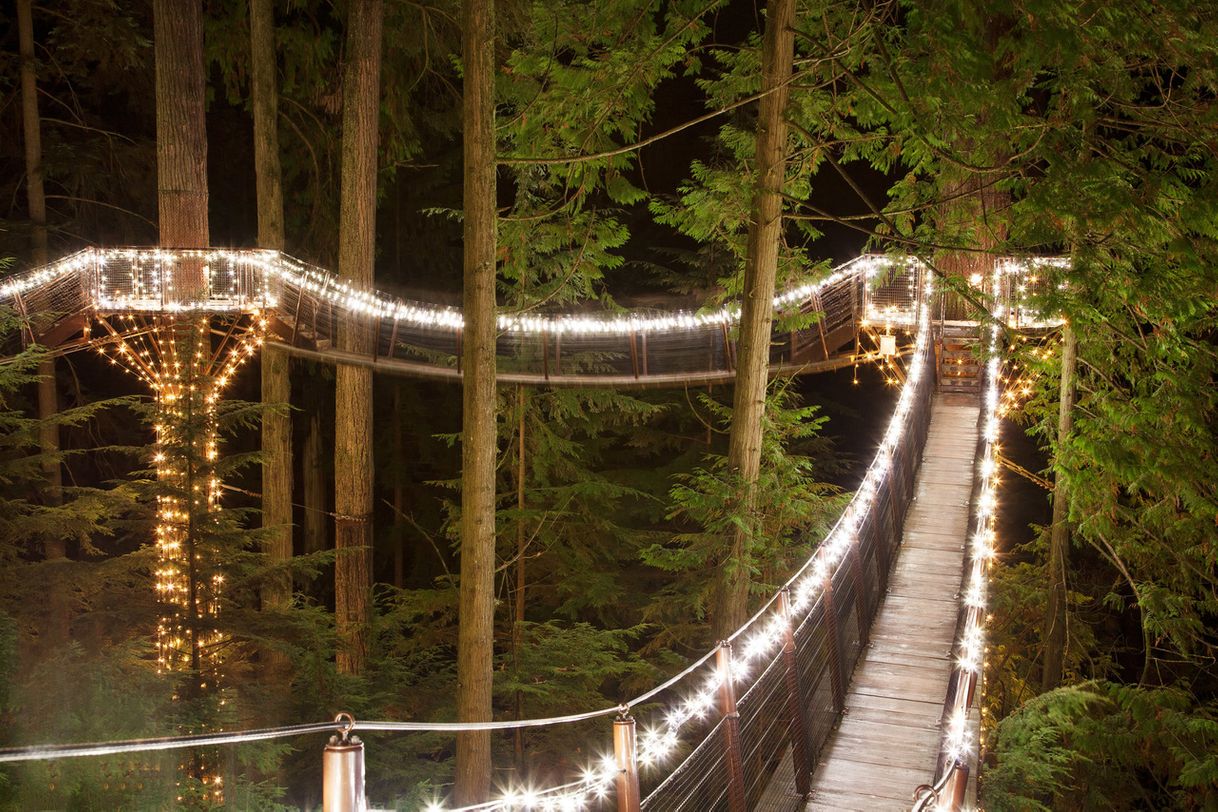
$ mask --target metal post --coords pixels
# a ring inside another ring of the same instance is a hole
[[[866,581],[862,563],[862,558],[859,551],[860,541],[857,537],[850,545],[848,553],[851,563],[851,569],[857,595],[857,609],[856,616],[860,647],[864,647],[868,644],[871,621],[871,590]],[[875,533],[875,519],[873,514],[868,523],[868,527]]]
[[[964,808],[965,799],[969,775],[969,766],[964,763],[957,763],[948,784],[945,789],[938,808],[958,812]]]
[[[804,708],[800,688],[796,645],[794,635],[794,622],[790,609],[789,589],[783,589],[778,596],[778,613],[785,619],[782,654],[785,668],[785,683],[787,691],[787,712],[796,790],[802,796],[806,797],[810,791],[810,767],[808,735]]]
[[[719,695],[720,709],[723,719],[724,756],[727,767],[728,787],[728,805],[730,812],[747,812],[747,808],[743,770],[739,726],[739,718],[731,669],[731,644],[723,641],[716,652],[716,664],[720,679]]]
[[[827,572],[821,598],[821,610],[826,629],[826,636],[829,646],[829,661],[832,693],[835,711],[840,714],[845,708],[844,682],[840,652],[841,647],[837,615],[833,594],[832,574]]]
[[[616,779],[617,812],[640,812],[641,802],[636,746],[636,724],[634,718],[627,713],[614,720],[614,757],[618,773]]]
[[[340,712],[335,722],[347,724],[341,732],[332,736],[323,751],[323,812],[363,812],[367,808],[364,793],[364,746],[358,737],[349,735],[355,723],[350,714]]]

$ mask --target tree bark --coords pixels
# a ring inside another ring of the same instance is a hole
[[[402,392],[404,384],[400,383],[394,385],[393,396],[393,467],[394,473],[393,500],[396,530],[394,537],[393,560],[393,585],[400,590],[404,584],[406,523],[402,520],[405,514],[405,459],[402,408]]]
[[[217,673],[214,661],[205,662],[201,644],[215,610],[209,595],[217,563],[200,545],[201,519],[214,508],[210,497],[199,498],[214,474],[207,446],[215,437],[209,398],[216,392],[202,344],[211,341],[208,317],[184,315],[169,319],[160,338],[162,385],[157,394],[163,427],[157,436],[171,456],[159,475],[178,492],[169,503],[180,509],[180,517],[161,517],[158,542],[173,541],[162,548],[163,560],[185,577],[186,603],[166,602],[168,626],[183,628],[189,647],[189,678],[179,694],[189,704],[216,690]],[[202,4],[188,0],[153,0],[159,245],[166,248],[206,249],[209,245],[205,87]],[[206,263],[197,260],[176,262],[168,295],[180,301],[200,298],[206,292]],[[216,764],[215,752],[195,750],[186,762],[186,770],[196,782],[206,783]],[[187,730],[206,721],[207,711],[187,723]]]
[[[1044,649],[1042,679],[1042,691],[1052,690],[1061,684],[1067,639],[1067,569],[1070,532],[1068,523],[1069,499],[1065,484],[1058,475],[1055,479],[1052,503],[1052,521],[1047,569],[1047,603],[1043,634]],[[1068,323],[1063,329],[1061,372],[1057,440],[1058,454],[1072,431],[1072,414],[1074,399],[1074,378],[1076,366],[1076,337]]]
[[[206,248],[209,244],[206,129],[205,122],[205,84],[202,6],[191,0],[153,0],[154,17],[158,211],[159,241],[163,248]],[[195,297],[204,286],[203,265],[181,264],[173,281],[179,298]]]
[[[328,520],[325,471],[322,432],[321,398],[315,393],[305,396],[305,412],[310,416],[302,451],[302,496],[305,507],[303,518],[303,545],[305,554],[320,552],[327,548],[326,528]]]
[[[256,196],[258,216],[258,245],[263,248],[282,251],[285,244],[283,199],[277,128],[278,103],[275,77],[276,69],[273,0],[250,0],[251,58],[251,96],[253,120]],[[263,525],[269,532],[262,545],[269,566],[282,565],[292,558],[292,498],[293,481],[291,413],[268,412],[262,417],[262,479]],[[262,349],[261,370],[262,400],[265,405],[288,405],[291,395],[289,356],[283,351],[267,343]],[[265,609],[281,609],[291,604],[292,587],[290,575],[286,571],[267,580],[262,591],[262,604]]]
[[[494,0],[463,0],[464,246],[464,291],[462,472],[457,714],[461,722],[491,721],[492,711],[495,542],[495,475],[497,440],[495,417],[496,385],[495,353],[496,197],[494,122]],[[457,804],[468,805],[485,801],[490,791],[492,766],[489,731],[458,734],[455,797]]]
[[[340,673],[361,674],[366,664],[371,577],[368,561],[372,543],[373,477],[372,438],[372,377],[369,369],[339,363],[336,372],[335,489],[335,541],[337,553],[335,572],[336,613],[339,642],[337,661]],[[346,45],[347,61],[344,77],[339,274],[361,286],[373,285],[377,180],[377,156],[383,3],[379,0],[366,0],[350,4]],[[339,347],[344,350],[364,354],[372,352],[371,324],[353,319],[339,328]]]
[[[518,518],[516,528],[515,588],[513,594],[514,621],[511,638],[511,654],[514,667],[519,669],[520,654],[523,648],[523,626],[525,618],[527,587],[526,530],[523,518],[526,502],[526,398],[524,386],[518,384],[516,388],[517,400],[517,435],[518,453],[516,474],[517,504]],[[525,772],[523,728],[517,728],[514,732],[514,756],[518,779],[522,780],[527,777]],[[514,698],[516,719],[523,719],[523,693],[518,690]]]
[[[41,141],[41,123],[37,92],[31,0],[17,0],[21,90],[27,203],[31,229],[31,264],[37,268],[49,262],[44,182]],[[46,483],[45,502],[51,505],[62,505],[62,472],[58,457],[60,442],[58,425],[52,420],[59,410],[54,358],[47,358],[39,364],[38,403],[40,451],[44,457],[43,470]],[[44,554],[47,559],[57,559],[66,557],[66,544],[61,538],[45,541]]]
[[[740,508],[746,515],[752,512],[755,502],[754,487],[759,474],[772,322],[772,311],[782,230],[782,189],[785,176],[787,130],[784,117],[794,56],[794,0],[768,0],[762,58],[762,88],[766,93],[760,101],[755,156],[757,178],[748,240],[728,462],[730,469],[738,474],[744,488]],[[750,543],[747,532],[737,528],[732,535],[730,552],[723,568],[719,601],[713,612],[715,635],[724,638],[747,619],[750,560]]]

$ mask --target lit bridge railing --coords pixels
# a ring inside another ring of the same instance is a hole
[[[86,249],[50,265],[0,280],[0,304],[10,305],[26,320],[25,338],[64,351],[124,342],[152,320],[198,314],[237,319],[256,315],[267,320],[268,338],[303,356],[428,377],[459,378],[461,373],[463,319],[460,309],[401,299],[353,285],[334,274],[277,252],[252,249],[173,250],[152,248]],[[735,304],[695,311],[631,310],[616,312],[500,312],[496,356],[502,382],[613,386],[670,385],[728,380],[735,376]],[[817,279],[793,287],[774,297],[778,316],[815,316],[814,322],[791,329],[779,318],[769,360],[775,373],[809,372],[856,363],[855,347],[860,328],[912,328],[921,299],[916,281],[922,265],[911,258],[864,255]],[[1017,322],[1029,318],[1023,300],[1037,293],[1039,280],[1050,280],[1059,266],[1048,260],[1006,261],[1001,264],[1009,273],[999,309]]]

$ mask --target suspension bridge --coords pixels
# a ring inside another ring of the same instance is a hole
[[[952,320],[927,268],[915,259],[868,255],[778,295],[770,371],[776,375],[813,372],[876,361],[903,383],[881,443],[849,505],[813,554],[741,628],[667,682],[619,704],[560,718],[466,724],[339,719],[270,729],[119,742],[0,749],[0,762],[79,757],[333,733],[324,755],[326,810],[364,809],[362,744],[354,734],[536,727],[603,722],[595,756],[558,786],[506,786],[496,799],[468,809],[747,810],[965,808],[973,802],[979,750],[978,695],[983,676],[986,573],[994,558],[1002,328],[1044,328],[1032,295],[1049,287],[1058,260],[997,260],[990,275],[968,280],[993,319]],[[184,323],[196,325],[191,360],[211,382],[207,403],[264,342],[315,360],[360,365],[396,374],[459,379],[463,320],[460,310],[387,296],[276,252],[253,250],[87,249],[48,266],[0,280],[0,303],[19,314],[22,341],[63,353],[92,349],[149,383],[163,400],[183,391],[174,371],[184,364],[168,337]],[[548,386],[664,386],[732,380],[737,308],[729,305],[700,311],[500,312],[496,352],[500,381]]]

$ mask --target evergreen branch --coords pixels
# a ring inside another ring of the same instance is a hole
[[[784,82],[768,90],[761,91],[684,122],[640,141],[597,153],[575,155],[567,157],[527,156],[513,155],[501,156],[496,159],[498,164],[509,165],[562,165],[583,163],[611,158],[637,151],[650,145],[760,99],[791,83],[800,73],[794,73]]]

